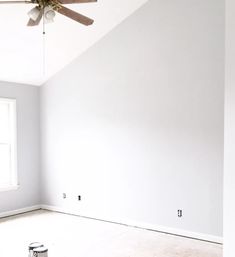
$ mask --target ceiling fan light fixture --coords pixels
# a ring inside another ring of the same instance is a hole
[[[56,14],[55,13],[55,12],[52,7],[48,6],[46,8],[45,6],[44,13],[44,17],[45,23],[50,23],[54,22],[54,18]]]
[[[28,12],[28,16],[34,21],[36,21],[38,18],[40,14],[40,9],[37,7],[35,7]]]

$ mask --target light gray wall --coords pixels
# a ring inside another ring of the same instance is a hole
[[[120,221],[128,220],[133,222],[165,226],[218,236],[222,236],[223,125],[224,67],[224,0],[151,0],[97,44],[52,79],[41,88],[42,177],[43,191],[43,203],[77,209],[83,215]],[[185,216],[181,219],[177,218],[177,209],[183,209]],[[82,201],[77,203],[76,194],[82,194]],[[67,200],[62,200],[62,191],[69,195]]]
[[[18,190],[6,192],[0,192],[0,212],[10,211],[30,206],[39,204],[40,197],[39,186],[39,130],[39,87],[21,85],[9,83],[0,82],[0,97],[16,98],[17,104],[17,144],[18,166],[18,178],[20,186]]]
[[[226,76],[225,99],[225,151],[224,188],[224,257],[233,257],[235,252],[234,248],[235,214],[235,2],[232,0],[226,0]]]

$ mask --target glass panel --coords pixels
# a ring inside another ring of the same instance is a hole
[[[0,144],[0,187],[3,186],[9,186],[11,181],[10,162],[10,145]]]
[[[3,102],[2,104],[0,101],[0,143],[8,143],[9,141],[10,132],[9,115],[9,104]]]

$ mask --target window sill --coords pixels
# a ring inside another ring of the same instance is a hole
[[[19,185],[16,185],[12,186],[0,187],[0,192],[13,191],[18,189],[19,187]]]

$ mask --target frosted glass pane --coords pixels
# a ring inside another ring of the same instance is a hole
[[[0,144],[0,186],[9,185],[11,180],[10,175],[11,174],[10,169],[10,147],[11,146],[7,145]]]
[[[9,120],[9,104],[5,103],[0,103],[0,143],[3,142],[9,142],[10,127]]]

